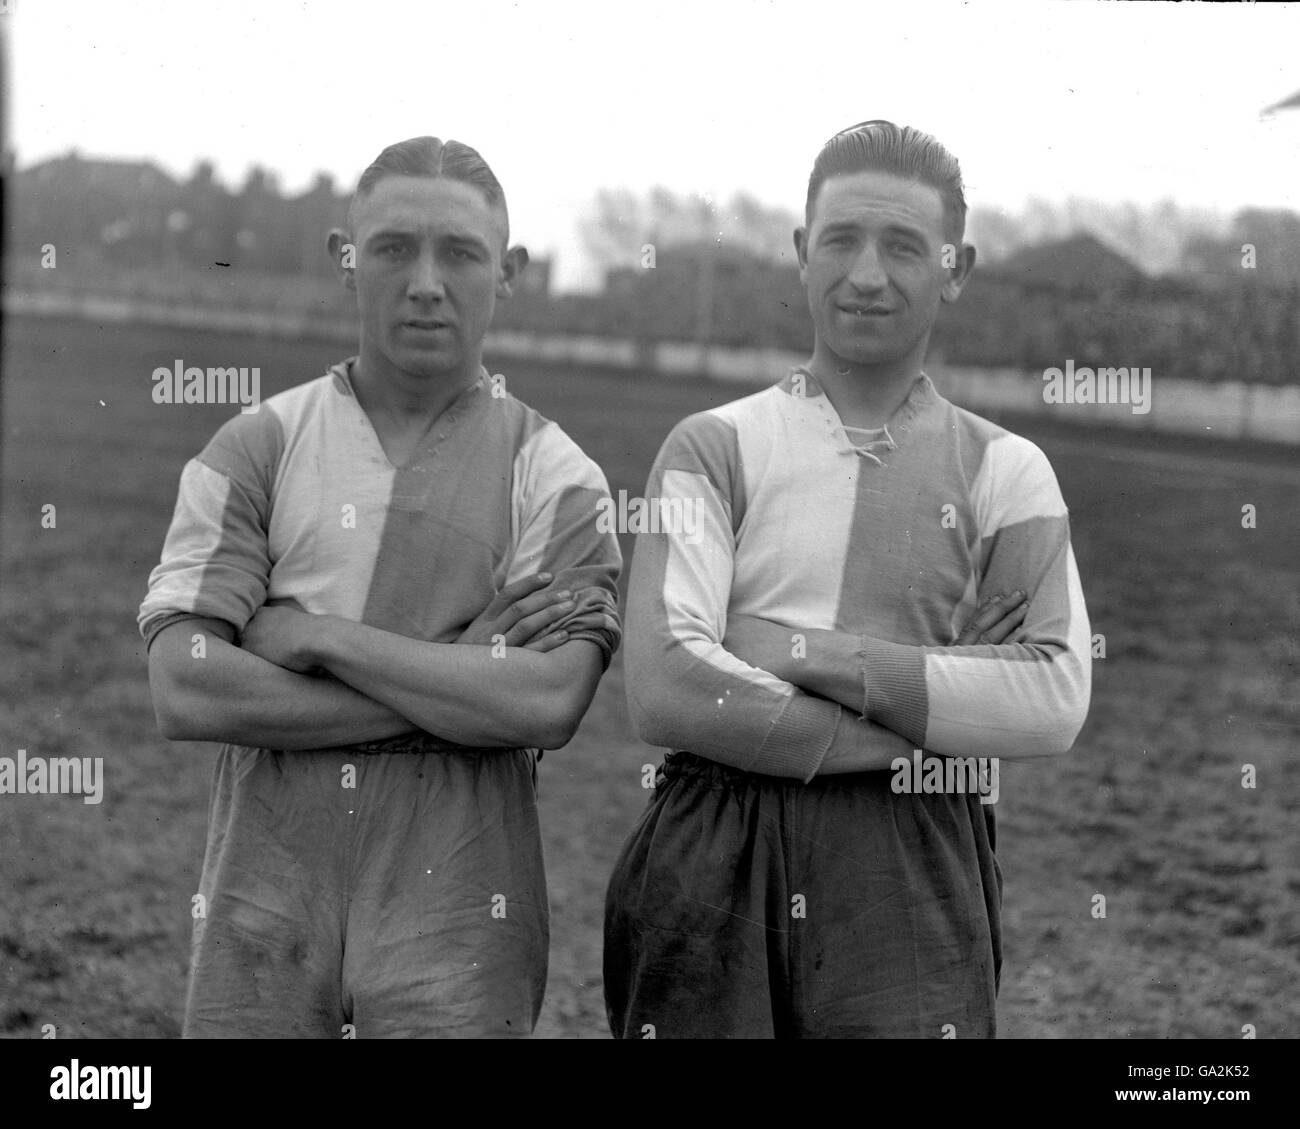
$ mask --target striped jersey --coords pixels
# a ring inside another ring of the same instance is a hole
[[[933,754],[976,757],[1063,751],[1071,746],[1086,716],[1090,692],[1090,627],[1070,541],[1067,510],[1048,460],[1033,443],[952,404],[922,374],[897,412],[876,437],[845,427],[811,374],[797,369],[779,383],[748,397],[687,418],[669,434],[651,471],[646,497],[669,512],[695,513],[694,523],[672,522],[638,537],[629,588],[626,686],[632,721],[642,739],[756,773],[812,780],[846,712],[839,704],[803,691],[735,657],[723,647],[728,613],[760,617],[791,628],[836,630],[862,636],[864,707],[860,714]],[[1030,606],[1016,643],[952,646],[985,594],[1029,592]]]
[[[267,600],[293,600],[304,612],[335,615],[421,641],[452,643],[506,584],[543,570],[554,574],[553,586],[572,590],[575,609],[555,626],[599,645],[607,665],[621,638],[616,582],[622,562],[615,535],[599,531],[596,515],[609,490],[602,472],[561,429],[488,380],[486,371],[443,412],[405,467],[393,467],[353,389],[353,357],[317,378],[267,399],[258,412],[231,417],[182,472],[174,516],[139,615],[140,630],[148,643],[169,623],[195,616],[222,619],[240,631]]]

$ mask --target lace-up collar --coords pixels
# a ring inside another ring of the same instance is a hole
[[[844,454],[869,460],[882,467],[887,465],[881,456],[899,449],[909,438],[914,417],[938,396],[930,378],[923,371],[916,379],[907,396],[882,428],[859,428],[845,426],[835,408],[815,377],[806,367],[796,366],[783,383],[784,389],[797,399],[802,399],[818,416],[824,428]]]

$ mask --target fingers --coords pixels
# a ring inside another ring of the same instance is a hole
[[[1022,624],[1026,616],[1029,604],[1027,600],[1014,607],[1002,618],[982,633],[978,641],[982,643],[995,645],[1006,641]]]
[[[1023,621],[1028,607],[1027,594],[1021,589],[1008,594],[996,593],[982,602],[973,617],[959,635],[955,645],[995,644],[1003,642]]]
[[[525,577],[503,587],[497,594],[487,609],[486,614],[491,619],[497,618],[519,600],[547,586],[553,579],[553,575],[545,571]]]
[[[522,649],[527,649],[542,653],[548,652],[558,648],[569,640],[568,631],[561,630],[542,635],[524,644]]]
[[[956,645],[971,645],[977,642],[979,635],[996,621],[998,615],[997,606],[999,602],[1007,599],[1006,595],[999,592],[989,596],[979,603],[974,614],[956,638]]]
[[[505,633],[506,646],[522,646],[550,629],[552,625],[573,611],[575,604],[571,592],[563,590],[555,593],[540,593],[515,603],[515,610],[522,616]]]

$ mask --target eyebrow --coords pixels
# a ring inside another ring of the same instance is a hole
[[[441,242],[473,247],[486,252],[490,251],[489,243],[475,234],[462,231],[443,232],[438,237]],[[388,239],[414,239],[420,237],[414,228],[388,227],[372,233],[365,242],[369,245]]]
[[[928,236],[920,229],[894,220],[885,225],[884,232],[888,235],[899,235],[910,238],[923,243],[928,243]],[[844,232],[855,234],[861,229],[862,224],[851,220],[837,220],[825,224],[819,233],[819,239]]]
[[[474,247],[484,251],[490,251],[489,243],[476,234],[455,232],[445,234],[443,238],[448,242]]]

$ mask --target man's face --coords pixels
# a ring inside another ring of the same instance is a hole
[[[356,204],[353,235],[357,248],[354,277],[365,341],[400,371],[417,376],[435,376],[477,367],[479,348],[493,316],[496,297],[510,293],[505,271],[506,220],[501,208],[492,206],[475,186],[443,177],[387,176]]]
[[[810,226],[795,235],[801,270],[818,339],[845,362],[867,365],[886,364],[904,359],[927,337],[936,317],[945,285],[952,286],[953,272],[944,265],[945,223],[941,194],[935,188],[883,172],[866,170],[828,178],[820,188]]]

